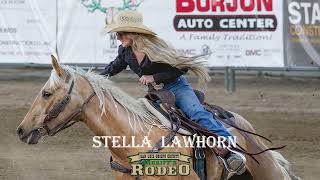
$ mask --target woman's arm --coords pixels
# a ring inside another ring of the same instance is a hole
[[[124,48],[121,44],[118,49],[118,55],[114,61],[110,62],[100,74],[101,75],[107,75],[111,76],[115,75],[119,73],[123,70],[126,69],[127,65],[128,65],[124,59]]]

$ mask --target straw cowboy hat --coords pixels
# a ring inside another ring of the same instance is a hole
[[[120,11],[116,16],[115,20],[110,24],[105,27],[104,30],[105,33],[116,32],[133,32],[145,34],[154,35],[158,35],[149,28],[144,25],[143,24],[143,18],[142,14],[136,11],[128,10],[123,10],[125,11]]]

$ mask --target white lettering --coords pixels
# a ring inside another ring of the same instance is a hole
[[[94,148],[100,148],[102,144],[100,140],[100,136],[94,136],[93,139],[93,143],[95,143],[91,146]]]

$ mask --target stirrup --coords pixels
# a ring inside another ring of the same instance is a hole
[[[219,158],[222,162],[225,168],[228,172],[228,177],[231,177],[236,174],[239,175],[240,175],[244,173],[246,169],[245,164],[246,164],[246,160],[245,156],[238,152],[230,149],[228,148],[229,151],[236,154],[241,157],[242,161],[241,164],[240,163],[236,169],[232,169],[229,164],[233,162],[228,162],[228,159],[225,159],[219,156],[218,156]]]

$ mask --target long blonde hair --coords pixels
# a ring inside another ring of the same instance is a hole
[[[193,57],[186,56],[179,53],[172,47],[162,39],[156,36],[142,34],[130,33],[130,37],[134,40],[131,46],[134,51],[143,52],[149,57],[150,61],[160,63],[165,63],[177,68],[181,69],[183,68],[187,68],[197,76],[199,80],[199,84],[201,88],[204,88],[207,83],[211,79],[208,73],[207,69],[204,65],[206,61],[202,59],[203,55],[191,56]]]

